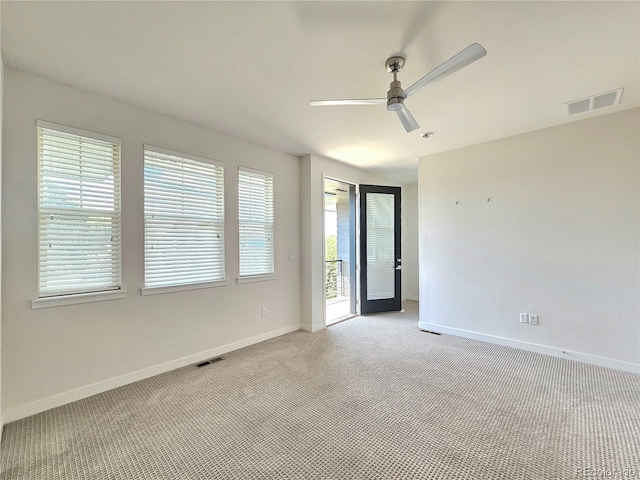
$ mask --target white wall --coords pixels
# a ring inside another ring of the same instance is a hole
[[[2,231],[3,237],[3,267],[2,404],[7,422],[108,388],[300,328],[300,162],[298,158],[25,73],[6,69],[5,128]],[[37,236],[36,119],[58,123],[122,138],[123,263],[124,287],[129,291],[125,299],[32,310],[29,302],[37,296]],[[226,250],[228,286],[141,297],[139,290],[143,283],[143,148],[146,143],[225,162]],[[237,180],[238,164],[266,170],[275,173],[276,239],[276,280],[238,285]],[[262,306],[268,307],[269,317],[260,318]],[[289,252],[293,253],[293,262],[288,261]]]
[[[419,160],[420,268],[420,327],[484,339],[636,372],[640,371],[639,277],[640,249],[639,169],[640,163],[640,109],[632,109],[426,157]],[[519,312],[538,313],[540,326],[518,323]]]
[[[1,50],[1,30],[0,33],[0,213],[2,209],[1,201],[2,195],[2,169],[3,147],[2,142],[3,122],[4,100],[4,65]],[[1,373],[2,369],[2,362],[1,364],[2,352],[1,346],[2,342],[2,304],[1,300],[2,266],[2,260],[0,254],[0,437],[1,439],[3,429],[2,414],[3,408],[2,399],[2,377]],[[2,250],[1,214],[0,216],[0,253]]]
[[[315,155],[307,155],[301,158],[301,202],[302,215],[301,224],[302,228],[301,245],[302,279],[302,329],[314,332],[324,328],[324,311],[325,307],[324,288],[324,266],[323,223],[324,201],[323,178],[327,176],[354,184],[396,185],[398,184],[378,175]]]
[[[403,299],[419,301],[419,273],[418,264],[419,260],[418,243],[418,184],[402,185],[402,198],[401,202],[402,210],[402,217],[401,221],[402,233],[402,295]]]

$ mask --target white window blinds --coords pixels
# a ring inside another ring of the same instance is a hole
[[[241,167],[239,171],[239,271],[240,276],[266,275],[275,273],[274,268],[274,179],[271,174]]]
[[[192,284],[223,280],[225,276],[224,237],[224,167],[218,162],[169,151],[155,147],[145,146],[144,161],[145,262],[145,287],[154,287]]]
[[[114,138],[39,121],[37,131],[39,222],[39,297],[117,290],[121,288],[120,152],[120,140]]]
[[[395,198],[393,194],[383,193],[366,192],[366,227],[367,231],[366,242],[367,270],[367,300],[373,300],[394,298],[395,294]]]

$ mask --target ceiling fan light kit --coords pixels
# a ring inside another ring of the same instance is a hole
[[[442,78],[456,71],[485,56],[487,52],[481,45],[474,43],[451,58],[424,76],[404,91],[401,86],[401,82],[397,78],[397,74],[404,67],[406,59],[400,56],[392,56],[384,63],[388,72],[393,74],[393,80],[387,93],[387,98],[328,100],[312,100],[309,105],[314,106],[351,105],[374,105],[386,103],[388,110],[395,111],[407,133],[419,128],[419,124],[404,104],[405,99],[421,90],[429,83],[437,79]]]
[[[400,81],[394,81],[390,83],[390,88],[388,92],[387,109],[391,111],[396,111],[402,109],[404,102],[402,95],[403,90],[402,90]]]

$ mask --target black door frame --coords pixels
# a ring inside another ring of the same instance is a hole
[[[360,203],[359,201],[360,211],[360,314],[364,315],[368,314],[394,311],[398,311],[402,309],[401,300],[401,217],[401,187],[382,186],[374,185],[361,185],[359,187]],[[394,297],[387,299],[367,300],[367,233],[366,210],[366,193],[373,193],[394,194],[394,220],[395,284]]]

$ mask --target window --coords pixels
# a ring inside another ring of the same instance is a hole
[[[266,276],[272,279],[275,272],[274,267],[274,179],[271,174],[241,167],[239,171],[239,269],[240,278],[238,280],[241,284],[244,276],[248,282],[249,277]]]
[[[209,282],[221,282],[225,279],[224,218],[224,168],[222,164],[214,161],[145,145],[144,160],[145,269],[145,286],[143,294],[164,292],[160,287],[192,285],[196,288],[209,286]]]
[[[39,295],[40,299],[65,295],[121,290],[121,220],[120,197],[120,140],[71,128],[37,121],[37,136],[39,220]]]

